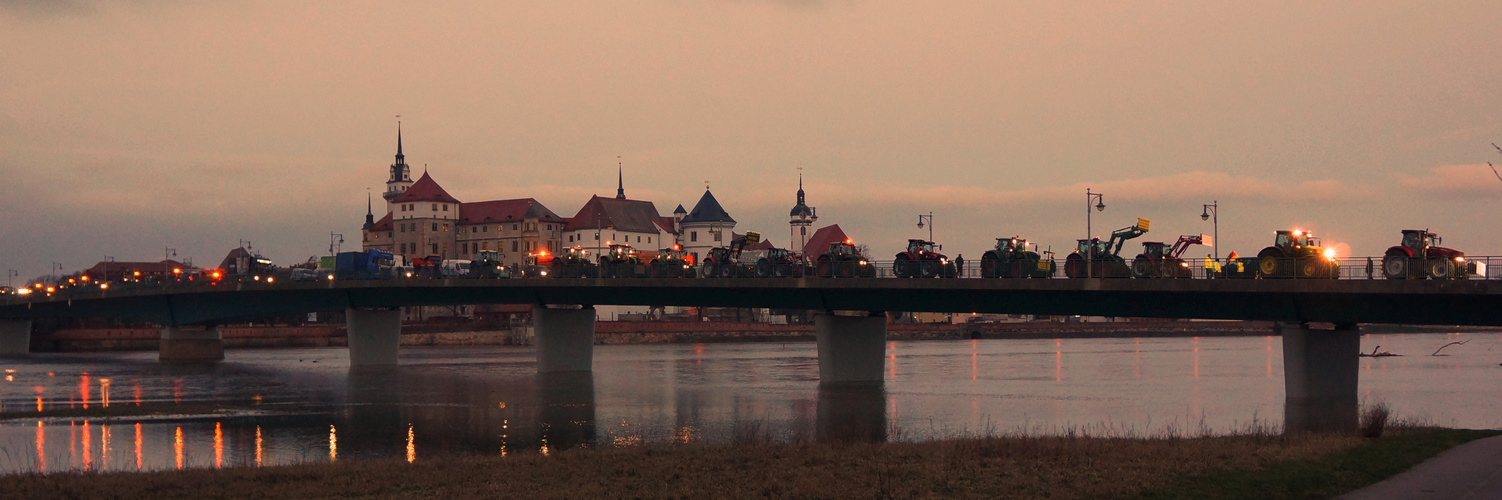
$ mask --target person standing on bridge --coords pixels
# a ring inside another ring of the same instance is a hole
[[[954,262],[956,269],[956,277],[964,277],[964,262],[962,254],[958,254]]]
[[[1374,264],[1372,258],[1368,257],[1366,260],[1366,265],[1365,269],[1368,279],[1373,279]]]
[[[1203,265],[1207,278],[1218,278],[1221,273],[1221,265],[1209,254],[1207,254]]]

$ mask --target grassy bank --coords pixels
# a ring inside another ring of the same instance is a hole
[[[162,498],[459,497],[763,497],[883,498],[888,497],[1052,498],[1299,498],[1331,496],[1392,475],[1453,445],[1497,433],[1433,429],[1403,429],[1375,441],[1352,436],[1241,436],[1205,438],[1135,439],[1081,437],[1018,437],[962,439],[925,443],[873,444],[748,444],[725,446],[684,445],[589,449],[498,457],[419,457],[413,464],[402,461],[343,462],[271,467],[131,473],[79,473],[23,474],[0,477],[0,489],[9,498]]]

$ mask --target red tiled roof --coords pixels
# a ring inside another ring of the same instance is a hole
[[[391,231],[394,229],[393,218],[393,214],[389,212],[379,220],[368,230],[372,232],[387,231]]]
[[[662,231],[659,223],[660,215],[652,202],[645,201],[592,196],[576,215],[570,218],[564,229],[568,231],[591,229],[598,227],[609,228],[624,232],[647,233]]]
[[[660,217],[655,221],[659,227],[661,227],[663,232],[670,233],[674,233],[675,218],[671,216],[666,216],[664,217]]]
[[[425,171],[422,176],[405,191],[392,200],[396,202],[402,202],[425,201],[434,202],[461,203],[450,195],[430,177]]]
[[[805,250],[805,254],[812,258],[822,254],[827,251],[831,243],[847,239],[849,238],[836,223],[816,230],[809,238],[806,243]]]
[[[497,200],[480,202],[462,203],[459,208],[459,224],[478,224],[490,222],[519,221],[531,218],[547,222],[564,222],[564,219],[532,198]]]

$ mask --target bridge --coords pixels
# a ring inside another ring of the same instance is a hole
[[[108,318],[154,322],[163,326],[160,357],[164,361],[211,361],[223,358],[223,343],[216,325],[316,311],[345,309],[351,367],[396,365],[401,325],[400,307],[475,304],[532,304],[537,370],[542,373],[591,371],[596,305],[736,307],[814,310],[821,384],[881,383],[888,311],[1261,320],[1282,322],[1288,428],[1293,429],[1347,428],[1355,426],[1360,323],[1502,326],[1502,280],[1222,280],[1116,279],[653,278],[630,279],[568,278],[560,279],[345,280],[99,289],[68,289],[49,295],[12,296],[0,303],[0,354],[27,354],[32,320],[46,318]]]

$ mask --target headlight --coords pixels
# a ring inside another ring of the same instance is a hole
[[[1453,260],[1458,263],[1463,263],[1466,259],[1462,256],[1458,256]]]
[[[548,271],[544,271],[546,270],[540,272],[541,277],[542,276],[546,276],[548,275]]]
[[[1180,263],[1181,267],[1188,268],[1189,266],[1190,265],[1186,262],[1182,262]]]
[[[942,264],[947,264],[947,258],[940,258],[939,261]]]
[[[1325,248],[1324,255],[1327,259],[1333,260],[1336,258],[1336,254],[1335,249],[1331,248],[1326,250]]]
[[[859,263],[861,265],[867,265],[868,263],[868,261],[864,260],[860,260]]]

